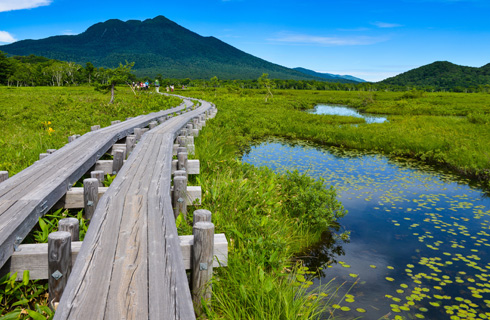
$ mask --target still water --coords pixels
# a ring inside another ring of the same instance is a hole
[[[323,148],[274,140],[253,147],[243,156],[242,161],[258,166],[266,166],[277,171],[297,170],[316,178],[323,177],[328,185],[337,187],[339,200],[349,212],[340,222],[342,231],[350,231],[350,242],[343,242],[331,234],[325,236],[325,242],[305,253],[305,263],[312,268],[324,266],[315,283],[326,283],[335,278],[333,284],[341,286],[334,310],[335,317],[377,319],[385,317],[391,319],[490,319],[490,199],[478,187],[456,176],[416,162],[392,159],[376,154],[369,154],[332,148]]]
[[[349,116],[356,117],[365,119],[366,123],[382,123],[388,121],[386,117],[372,115],[364,114],[359,113],[356,109],[344,106],[338,105],[318,105],[313,109],[307,112],[320,115],[328,115]]]

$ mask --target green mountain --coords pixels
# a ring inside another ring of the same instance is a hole
[[[463,66],[458,65],[445,61],[438,61],[412,70],[384,80],[378,83],[385,84],[403,86],[421,86],[451,89],[475,87],[486,85],[490,85],[490,63],[480,68]]]
[[[292,68],[295,70],[301,72],[305,74],[319,78],[322,78],[327,81],[336,82],[350,83],[355,82],[366,82],[365,80],[348,75],[339,75],[327,73],[321,73],[311,70],[299,67],[297,68]]]
[[[316,78],[285,67],[271,63],[246,53],[213,37],[204,37],[188,30],[162,16],[158,16],[144,21],[130,20],[125,22],[115,19],[93,25],[80,35],[56,36],[38,40],[25,40],[6,45],[0,46],[0,50],[10,55],[34,55],[82,64],[90,62],[99,67],[115,67],[120,63],[135,62],[134,71],[138,76],[155,76],[161,73],[164,77],[183,78],[197,78],[208,79],[214,76],[224,79],[256,79],[264,73],[268,73],[270,78],[304,80],[312,80]]]

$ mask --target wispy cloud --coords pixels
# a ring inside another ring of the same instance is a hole
[[[0,31],[0,43],[11,43],[16,41],[16,39],[9,33],[5,31]]]
[[[389,23],[377,21],[372,23],[371,24],[378,27],[379,28],[391,28],[402,27],[402,25],[400,24],[393,23]]]
[[[341,28],[337,29],[338,31],[347,32],[361,32],[368,31],[371,29],[364,27],[358,27],[360,28],[345,29]]]
[[[330,46],[348,46],[365,45],[369,45],[381,42],[387,41],[388,39],[384,37],[355,36],[338,37],[336,36],[329,37],[311,35],[299,34],[284,34],[274,38],[267,39],[270,41],[279,43],[311,45]]]
[[[53,0],[0,0],[0,12],[12,11],[15,10],[30,9],[42,6],[46,6],[51,4]]]

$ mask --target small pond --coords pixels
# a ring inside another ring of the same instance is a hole
[[[309,113],[321,115],[329,115],[348,116],[361,118],[365,119],[366,123],[382,123],[388,121],[386,117],[379,116],[367,114],[363,114],[359,113],[356,109],[340,105],[318,105],[313,109],[308,111]]]
[[[328,185],[333,185],[337,188],[339,198],[349,212],[340,222],[342,230],[350,231],[350,241],[343,242],[330,234],[325,236],[325,241],[305,254],[304,263],[311,268],[324,266],[315,282],[324,284],[334,279],[332,285],[341,287],[334,315],[344,318],[378,319],[385,316],[389,319],[490,319],[490,199],[476,186],[470,186],[469,181],[426,165],[421,165],[416,162],[392,159],[376,154],[369,154],[332,148],[323,148],[302,144],[293,144],[282,141],[269,141],[253,147],[243,156],[242,161],[258,166],[266,166],[277,171],[297,170],[315,178],[323,177]]]

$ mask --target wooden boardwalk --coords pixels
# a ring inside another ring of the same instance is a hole
[[[15,247],[20,244],[30,231],[38,223],[38,218],[42,216],[91,168],[102,155],[110,149],[115,142],[133,133],[134,128],[138,128],[146,126],[152,121],[190,106],[193,102],[187,101],[187,104],[183,104],[176,108],[133,118],[121,123],[88,133],[72,142],[5,181],[0,184],[0,265],[4,264],[14,251]]]
[[[201,106],[176,117],[171,118],[144,135],[98,204],[55,315],[55,319],[195,319],[193,307],[170,197],[173,145],[178,133],[190,120],[213,108],[208,102],[200,101]],[[0,184],[0,266],[6,262],[23,239],[37,223],[39,218],[61,199],[76,181],[80,179],[115,142],[133,133],[134,129],[143,127],[155,120],[177,111],[190,108],[194,103],[187,98],[180,106],[172,109],[134,118],[84,135],[4,182]]]
[[[68,284],[56,313],[55,319],[195,319],[194,311],[181,253],[170,196],[170,189],[173,145],[179,131],[194,117],[211,108],[210,103],[204,102],[202,106],[195,110],[169,120],[162,125],[146,133],[104,196],[99,202]]]

